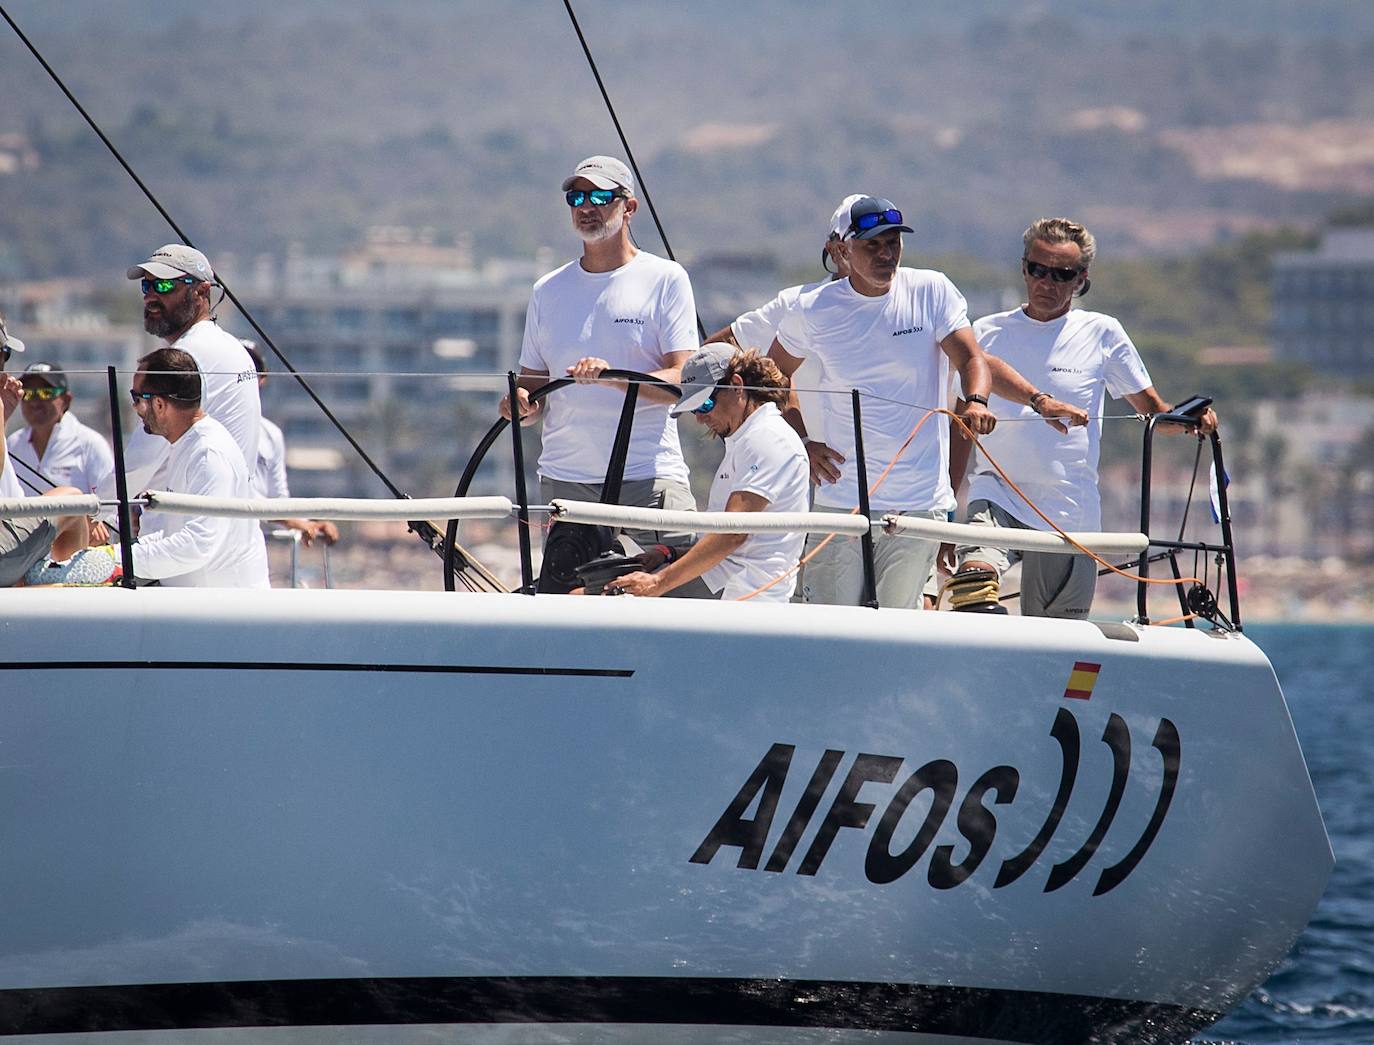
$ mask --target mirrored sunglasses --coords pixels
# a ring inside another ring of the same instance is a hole
[[[184,277],[175,279],[158,279],[152,280],[145,278],[140,281],[141,292],[145,295],[152,289],[161,296],[170,293],[181,284],[193,284],[198,281],[190,277]]]
[[[22,399],[27,402],[35,401],[44,402],[53,400],[66,393],[68,389],[64,386],[43,386],[39,387],[27,387],[22,390]]]
[[[579,207],[590,201],[594,206],[601,207],[607,206],[620,196],[620,192],[616,190],[606,190],[596,189],[590,191],[578,190],[567,190],[565,197],[569,206],[574,208]]]
[[[903,215],[898,209],[890,209],[863,214],[852,220],[850,227],[851,232],[861,232],[870,230],[883,225],[903,225]]]
[[[702,404],[692,410],[691,413],[697,415],[705,415],[711,413],[716,405],[719,389],[715,389],[712,393]]]

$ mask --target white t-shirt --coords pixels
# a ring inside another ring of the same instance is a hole
[[[264,588],[269,586],[267,557],[262,533],[255,520],[159,513],[165,524],[161,532],[149,533],[145,527],[133,549],[134,572],[139,578],[158,579],[167,586]],[[196,423],[171,446],[166,462],[167,491],[218,497],[250,497],[251,491],[248,470],[236,443],[222,425],[207,416]]]
[[[797,306],[800,296],[815,290],[832,281],[828,279],[784,289],[773,299],[759,308],[743,314],[733,321],[731,329],[737,345],[746,348],[755,348],[766,355],[773,342],[784,317]],[[804,360],[791,377],[791,384],[796,393],[799,407],[809,438],[825,441],[821,404],[822,394],[814,390],[820,383],[821,366],[813,360]]]
[[[187,352],[194,358],[203,375],[202,410],[225,428],[239,448],[245,460],[256,462],[257,458],[261,412],[257,373],[251,358],[239,340],[221,329],[210,319],[195,324],[170,346]],[[170,449],[166,439],[146,433],[136,419],[133,429],[126,437],[124,454],[129,494],[134,495],[148,489],[167,489],[164,467]],[[115,481],[112,472],[100,484],[98,492],[103,500],[114,499]],[[165,519],[156,513],[145,513],[145,524],[157,528],[165,525]],[[157,515],[150,525],[147,514]]]
[[[756,494],[768,501],[767,512],[808,512],[809,462],[801,440],[772,402],[759,405],[731,436],[724,438],[725,452],[712,483],[707,510],[714,512],[724,511],[730,495],[738,491]],[[806,539],[803,533],[752,534],[731,555],[701,575],[712,592],[723,590],[722,599],[737,599],[752,592],[796,566]],[[795,574],[754,597],[759,601],[787,602],[795,590]]]
[[[567,368],[588,355],[605,359],[612,368],[648,372],[663,368],[667,353],[695,351],[699,344],[693,295],[686,271],[678,264],[640,250],[627,264],[610,272],[589,273],[575,260],[541,278],[534,286],[529,303],[520,361],[522,367],[548,373],[551,379],[566,377]],[[538,472],[551,479],[590,483],[603,482],[623,400],[622,390],[598,385],[574,385],[552,393],[544,400],[543,445]],[[688,482],[688,470],[681,453],[676,419],[669,417],[669,404],[648,403],[640,393],[624,475],[625,480],[668,478]]]
[[[28,493],[18,480],[15,469],[7,455],[0,471],[0,498],[9,499],[15,499],[28,496]]]
[[[1032,319],[1020,308],[978,319],[973,332],[986,352],[1007,362],[1039,390],[1088,411],[1089,425],[1071,428],[1067,435],[1055,431],[1028,407],[999,400],[993,405],[1000,422],[992,434],[980,437],[981,443],[1007,474],[1041,510],[1063,529],[1097,531],[1101,525],[1097,476],[1104,388],[1116,399],[1150,388],[1152,381],[1136,349],[1116,318],[1077,308],[1046,324]],[[986,499],[999,505],[1028,527],[1047,530],[1044,521],[998,476],[983,454],[975,453],[968,499]]]
[[[252,482],[255,495],[266,498],[283,498],[290,497],[285,463],[284,436],[279,426],[264,416],[260,421],[259,450]]]
[[[830,282],[800,297],[797,307],[784,317],[777,335],[782,347],[793,356],[818,359],[823,369],[823,386],[846,392],[860,390],[868,482],[871,488],[929,409],[948,406],[948,361],[938,343],[951,333],[969,325],[965,300],[947,277],[936,271],[899,268],[888,294],[870,298],[855,291],[848,279]],[[869,500],[875,511],[950,510],[956,503],[948,481],[948,417],[933,414]],[[850,396],[827,393],[822,400],[824,440],[845,457],[838,483],[816,488],[816,505],[851,510],[858,502]]]
[[[27,426],[11,434],[7,442],[10,455],[40,471],[54,486],[71,486],[85,493],[93,492],[101,480],[111,473],[113,468],[113,455],[109,444],[101,434],[85,425],[69,410],[56,424],[41,459],[34,453],[32,428]]]

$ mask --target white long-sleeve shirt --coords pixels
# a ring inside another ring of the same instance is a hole
[[[290,496],[285,462],[284,436],[280,427],[265,417],[261,421],[258,456],[252,482],[256,496],[267,498],[284,498]]]
[[[159,533],[143,533],[133,548],[134,572],[140,578],[161,580],[166,586],[265,588],[269,586],[266,550],[261,530],[253,519],[159,514],[165,525]],[[225,428],[212,418],[201,418],[171,446],[166,462],[166,491],[219,497],[252,497],[248,470],[239,449]]]
[[[225,428],[239,448],[244,460],[256,464],[261,413],[257,374],[251,358],[239,340],[220,328],[210,319],[195,324],[170,346],[188,352],[195,360],[202,374],[203,387],[201,409]],[[125,439],[124,460],[130,495],[149,489],[170,489],[164,468],[170,452],[166,439],[148,434],[138,423]],[[102,500],[114,500],[116,486],[112,471],[100,484],[97,491]],[[156,529],[165,523],[159,514],[151,523]]]

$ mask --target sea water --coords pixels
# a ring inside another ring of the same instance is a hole
[[[1267,982],[1230,1015],[1195,1041],[1215,1043],[1334,1043],[1367,1045],[1374,1042],[1374,626],[1274,625],[1247,626],[1245,633],[1267,653],[1282,685],[1305,756],[1335,855],[1336,865],[1320,905],[1292,951]]]

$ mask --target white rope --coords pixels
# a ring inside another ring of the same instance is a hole
[[[1054,532],[1004,527],[994,527],[952,523],[887,514],[882,519],[884,530],[888,535],[931,540],[967,546],[985,546],[1011,550],[1040,552],[1056,554],[1081,554],[1079,549]],[[1068,534],[1082,546],[1100,556],[1138,554],[1148,546],[1148,538],[1144,533],[1077,532]]]
[[[24,518],[70,516],[76,515],[95,516],[101,511],[100,500],[93,494],[72,494],[46,497],[33,497],[0,499],[0,518]]]
[[[729,512],[699,512],[627,507],[590,502],[557,499],[551,502],[557,518],[569,522],[660,530],[676,530],[690,532],[767,533],[786,532],[832,533],[859,537],[870,530],[870,523],[862,516],[824,513]]]
[[[165,492],[149,491],[146,495],[149,506],[157,510],[177,514],[266,519],[297,518],[364,521],[385,520],[506,518],[513,512],[513,504],[508,498],[499,496],[456,498],[399,499],[387,500],[336,498],[221,498]]]

